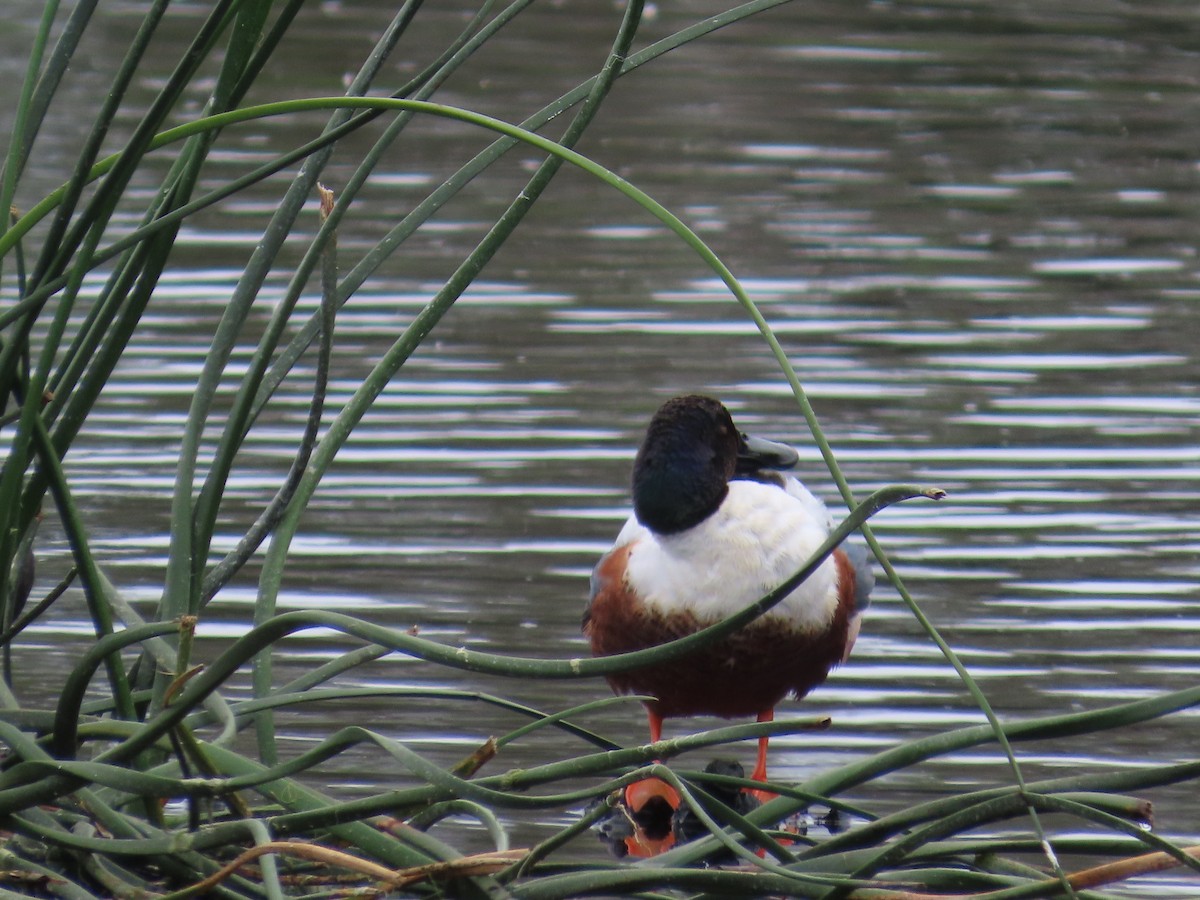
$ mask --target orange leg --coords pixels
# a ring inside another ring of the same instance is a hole
[[[661,716],[651,710],[647,710],[647,714],[651,743],[658,743],[661,739],[663,720]]]
[[[757,781],[767,781],[767,755],[769,739],[766,735],[758,738],[758,749],[756,765],[751,778]],[[757,722],[762,723],[772,722],[774,717],[773,709],[768,709],[758,713]]]
[[[676,839],[670,829],[670,812],[679,808],[681,799],[673,787],[661,779],[653,777],[629,784],[624,791],[625,806],[634,817],[639,817],[652,801],[659,801],[667,805],[666,816],[660,824],[666,830],[660,834],[656,831],[653,837],[643,829],[644,819],[635,818],[636,827],[633,835],[625,839],[626,850],[631,856],[644,858],[658,855],[674,845]],[[647,710],[651,743],[657,743],[661,738],[663,718],[651,710]],[[662,813],[653,811],[651,818],[657,818]]]
[[[767,750],[769,738],[763,735],[758,742],[758,753],[755,769],[752,775],[752,781],[767,782]],[[777,794],[761,788],[745,789],[763,805],[777,798]],[[759,723],[773,722],[774,716],[773,709],[767,709],[758,714],[757,719]],[[795,826],[785,822],[778,826],[784,830],[795,832]],[[793,843],[791,839],[781,839],[780,842],[785,845]],[[759,848],[758,855],[765,857],[765,850]]]
[[[680,799],[677,793],[670,785],[658,778],[648,778],[631,784],[626,787],[624,795],[626,806],[637,812],[652,798],[659,797],[668,802],[673,809],[677,809],[680,803]],[[651,743],[656,743],[661,740],[663,718],[652,710],[647,709],[647,714]]]
[[[769,739],[766,735],[758,739],[758,749],[756,765],[751,778],[756,781],[763,782],[767,781],[767,754]],[[760,803],[766,803],[778,796],[771,792],[761,789],[746,789],[751,795],[758,799]],[[773,709],[767,709],[758,714],[757,719],[758,723],[772,722],[774,717]]]

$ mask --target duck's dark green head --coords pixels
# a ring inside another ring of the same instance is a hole
[[[669,534],[681,532],[701,522],[718,508],[728,492],[728,482],[735,477],[752,477],[763,469],[789,468],[799,460],[796,451],[786,445],[750,437],[738,431],[724,405],[715,399],[699,395],[687,395],[670,399],[654,414],[635,460],[633,478],[634,509],[640,523],[658,533]]]

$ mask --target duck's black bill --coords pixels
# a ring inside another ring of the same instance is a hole
[[[798,463],[799,456],[796,450],[788,445],[742,434],[742,440],[738,455],[736,473],[742,475],[752,474],[763,469],[790,469]]]

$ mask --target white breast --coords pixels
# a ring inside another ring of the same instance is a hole
[[[731,481],[728,496],[717,511],[695,527],[677,535],[655,535],[631,517],[618,536],[617,546],[637,542],[628,557],[626,580],[648,606],[664,613],[689,612],[704,622],[718,620],[762,597],[796,572],[828,536],[831,517],[823,504],[798,482],[791,478],[786,489],[750,481]],[[767,614],[788,619],[794,627],[804,631],[821,629],[830,621],[838,605],[836,565],[828,558],[814,574]]]

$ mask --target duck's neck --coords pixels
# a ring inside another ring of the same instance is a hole
[[[678,533],[698,524],[716,511],[728,493],[727,476],[711,452],[697,446],[669,447],[647,445],[639,452],[634,471],[633,484],[634,511],[639,521],[652,531],[662,534]]]

